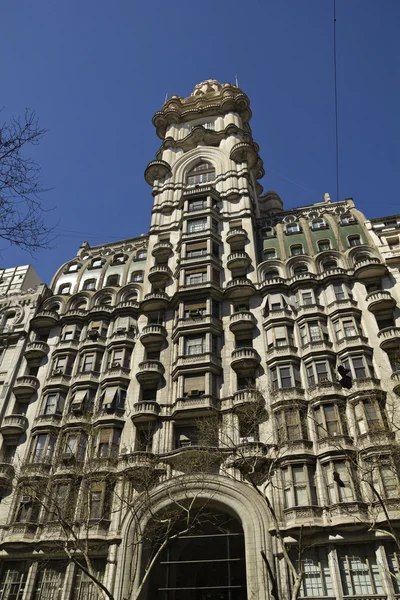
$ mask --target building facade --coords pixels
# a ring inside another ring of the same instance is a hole
[[[0,505],[1,547],[0,600],[82,600],[106,597],[117,599],[284,600],[291,598],[298,576],[298,598],[367,600],[400,598],[398,526],[400,499],[398,464],[400,369],[399,286],[397,218],[367,220],[350,199],[332,203],[327,193],[322,202],[286,211],[276,192],[264,192],[259,182],[265,172],[250,127],[249,99],[238,87],[209,80],[196,86],[189,98],[171,97],[152,119],[162,145],[144,173],[154,198],[149,235],[94,247],[85,242],[74,258],[61,266],[34,314],[30,314],[30,330],[20,360],[15,361],[2,423],[3,495]],[[195,509],[197,526],[185,530],[179,517],[168,534],[148,544],[156,524],[170,522],[178,508],[186,514]],[[338,367],[345,367],[353,380],[349,389],[339,383]]]

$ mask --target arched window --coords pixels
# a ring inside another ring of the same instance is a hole
[[[67,268],[67,272],[76,272],[78,269],[78,264],[76,263],[71,263]]]
[[[102,259],[97,258],[99,259],[94,259],[91,264],[91,268],[99,268],[101,267],[103,263]]]
[[[169,541],[167,546],[156,560],[149,581],[148,598],[162,598],[166,600],[193,598],[238,599],[247,600],[246,579],[245,550],[243,529],[238,521],[227,514],[199,507],[194,509],[198,525],[193,525],[185,535],[179,536],[179,532],[187,530],[184,519],[176,518]],[[156,549],[156,543],[154,548],[145,553],[144,560],[148,561],[150,553]],[[166,582],[171,591],[165,591]],[[205,518],[197,518],[203,512]]]
[[[279,277],[279,271],[276,269],[271,269],[264,273],[264,279],[267,280],[277,277]]]
[[[194,168],[189,171],[187,175],[187,184],[190,185],[205,183],[210,182],[215,180],[216,175],[215,168],[208,162],[202,162],[197,164]]]
[[[361,240],[360,235],[353,235],[348,237],[348,243],[350,247],[353,247],[361,245]]]
[[[318,242],[318,249],[320,252],[330,250],[331,248],[330,240],[321,240],[319,241]]]
[[[138,295],[137,291],[132,291],[125,297],[124,301],[136,301],[138,297]]]
[[[327,260],[329,261],[325,261],[322,265],[322,270],[325,271],[337,268],[337,262],[334,260]]]
[[[102,296],[99,301],[98,304],[103,306],[107,305],[111,305],[112,304],[112,300],[111,296]]]
[[[304,254],[303,247],[301,244],[297,244],[299,245],[295,245],[291,246],[290,251],[291,249],[291,256],[303,255]]]
[[[71,284],[69,283],[64,283],[66,284],[61,284],[59,288],[58,293],[62,295],[66,295],[70,294]]]
[[[96,288],[96,279],[88,279],[84,281],[83,288],[85,290],[95,290]]]
[[[123,264],[126,260],[126,256],[123,254],[118,254],[114,256],[112,262],[114,264]]]
[[[118,286],[119,284],[119,275],[115,274],[111,275],[109,275],[106,281],[106,286]]]
[[[307,265],[303,263],[297,265],[292,269],[293,275],[295,275],[303,273],[307,273],[308,271],[309,270]]]
[[[319,218],[312,220],[312,229],[314,230],[327,228],[327,225],[324,219],[320,218]]]
[[[79,300],[73,306],[73,310],[78,309],[86,309],[87,303],[87,301],[83,299]]]

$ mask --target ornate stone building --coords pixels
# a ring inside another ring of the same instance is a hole
[[[115,599],[156,599],[283,600],[291,598],[296,573],[302,576],[297,597],[330,600],[393,600],[400,595],[397,531],[400,506],[397,466],[399,372],[399,286],[395,255],[384,219],[367,220],[350,199],[333,203],[327,194],[322,202],[286,211],[277,193],[264,192],[258,180],[265,174],[250,127],[249,98],[237,87],[211,80],[198,84],[188,98],[171,97],[152,119],[162,145],[144,173],[154,198],[149,235],[94,247],[85,242],[75,258],[61,266],[31,323],[28,351],[15,370],[1,428],[3,436],[3,498],[0,505],[1,549],[0,600],[87,600],[102,596],[78,561],[90,554],[91,570]],[[178,506],[186,510],[192,499],[199,515],[207,512],[207,522],[165,544],[146,579],[146,532],[160,514],[166,518]],[[344,366],[352,376],[350,390],[339,383],[338,366]],[[24,426],[11,432],[9,424],[18,419],[20,402],[24,402]],[[35,386],[18,387],[33,364]],[[12,467],[6,451],[10,438],[17,449]]]

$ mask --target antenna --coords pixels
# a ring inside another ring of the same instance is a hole
[[[237,74],[236,76],[235,74],[236,87],[239,87],[238,78]]]
[[[339,201],[339,148],[338,125],[338,110],[337,87],[337,62],[336,39],[336,0],[333,0],[333,15],[334,19],[333,24],[333,37],[334,71],[334,95],[335,117],[335,134],[336,156],[336,200]]]

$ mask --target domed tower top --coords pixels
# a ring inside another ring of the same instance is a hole
[[[154,114],[153,121],[157,134],[163,140],[169,125],[186,123],[200,117],[221,116],[231,112],[237,113],[240,117],[244,133],[251,134],[249,123],[251,117],[250,102],[248,96],[238,87],[229,83],[222,84],[216,80],[210,79],[197,84],[189,96],[185,98],[175,95],[168,99],[159,111]]]

